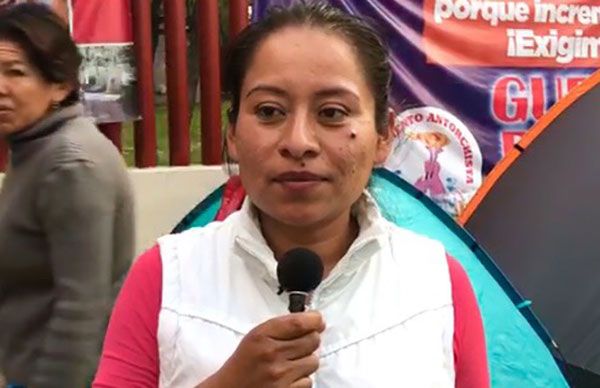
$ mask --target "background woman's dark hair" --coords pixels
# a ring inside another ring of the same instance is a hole
[[[70,35],[68,27],[64,21],[47,6],[38,4],[24,4],[10,7],[0,12],[0,40],[10,41],[18,45],[25,53],[30,62],[47,82],[54,83],[67,83],[73,86],[73,91],[61,103],[62,107],[71,105],[79,101],[79,69],[82,59],[78,49]]]
[[[289,8],[277,7],[271,8],[265,18],[256,23],[250,25],[240,33],[230,46],[225,61],[224,74],[224,90],[231,103],[229,119],[232,124],[236,122],[239,111],[241,89],[244,79],[257,48],[267,37],[281,29],[290,26],[308,26],[318,28],[337,33],[354,47],[358,58],[361,63],[365,77],[375,100],[375,118],[376,128],[379,133],[384,133],[387,127],[388,111],[388,98],[391,73],[387,48],[379,34],[363,19],[344,12],[322,2],[309,2],[303,1]]]

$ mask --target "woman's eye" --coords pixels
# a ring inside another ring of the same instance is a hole
[[[273,121],[281,119],[284,115],[284,112],[280,109],[274,106],[264,105],[265,106],[260,106],[256,109],[255,113],[258,118],[263,121]]]
[[[346,111],[340,108],[328,107],[329,108],[324,108],[319,112],[319,116],[326,122],[339,122],[345,119],[349,115]]]
[[[19,77],[23,76],[27,73],[21,69],[17,68],[7,69],[7,74],[10,76]]]

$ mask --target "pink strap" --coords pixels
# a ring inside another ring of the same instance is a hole
[[[161,304],[162,282],[162,266],[159,247],[156,245],[141,255],[133,265],[121,290],[113,310],[105,338],[103,350],[97,373],[92,388],[120,388],[124,387],[149,388],[158,388],[159,367],[158,346],[157,341],[158,319]]]
[[[480,388],[490,387],[490,381],[488,368],[485,338],[482,321],[479,309],[471,284],[465,271],[457,260],[448,255],[448,263],[451,281],[454,312],[454,353],[456,378],[454,383],[457,388],[467,387]]]

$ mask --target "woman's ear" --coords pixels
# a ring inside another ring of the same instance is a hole
[[[395,129],[396,127],[396,115],[395,111],[389,107],[388,112],[387,125],[384,132],[378,135],[378,142],[376,155],[375,160],[375,165],[382,165],[387,159],[391,150],[393,141],[394,141],[396,133]]]
[[[235,131],[235,124],[230,123],[227,128],[226,133],[226,142],[227,152],[230,159],[234,161],[238,161],[237,139]]]
[[[51,85],[50,94],[53,105],[57,105],[62,103],[69,95],[73,90],[73,86],[68,83],[53,83]]]

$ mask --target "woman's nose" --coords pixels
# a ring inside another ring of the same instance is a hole
[[[279,150],[282,156],[297,159],[309,158],[317,155],[320,151],[320,147],[317,135],[315,131],[316,127],[316,123],[312,122],[306,114],[292,116],[282,133],[279,146]]]

